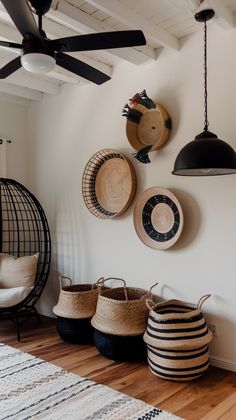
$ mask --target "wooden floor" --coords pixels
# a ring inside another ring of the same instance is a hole
[[[69,371],[86,377],[132,396],[143,400],[150,404],[169,411],[187,420],[236,420],[236,374],[231,372],[212,367],[205,376],[193,382],[182,382],[178,383],[162,380],[152,375],[145,363],[118,363],[102,357],[93,346],[81,346],[65,343],[58,337],[54,322],[48,318],[44,318],[41,327],[33,320],[25,324],[22,328],[22,342],[16,340],[14,325],[9,321],[0,321],[0,342],[13,346],[64,368]]]

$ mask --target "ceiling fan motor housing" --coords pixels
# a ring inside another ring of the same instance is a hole
[[[28,36],[27,34],[23,40],[23,48],[21,54],[22,55],[30,54],[35,53],[44,54],[53,57],[55,60],[55,52],[54,50],[47,41],[47,40],[42,38],[39,40],[35,38],[31,35],[29,34]]]

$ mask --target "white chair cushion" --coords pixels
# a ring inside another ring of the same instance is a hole
[[[25,256],[17,258],[4,253],[0,253],[0,288],[5,288],[28,287],[32,287],[34,283],[36,274],[39,254],[38,253],[34,255],[30,256]]]
[[[23,300],[30,292],[33,288],[31,287],[16,287],[14,288],[10,288],[0,289],[0,307],[8,307],[13,306],[17,304]]]

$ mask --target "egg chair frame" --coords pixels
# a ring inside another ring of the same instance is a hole
[[[14,306],[6,307],[0,307],[0,321],[3,319],[10,319],[15,323],[18,341],[20,341],[20,328],[22,324],[33,316],[37,316],[40,322],[40,319],[35,306],[42,293],[47,281],[49,273],[51,256],[51,243],[49,227],[44,211],[41,205],[34,195],[21,184],[15,180],[4,178],[0,178],[0,253],[5,253],[17,257],[32,255],[39,252],[39,256],[34,285],[30,293],[20,302]]]

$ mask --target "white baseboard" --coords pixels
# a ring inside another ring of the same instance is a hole
[[[225,360],[219,358],[213,357],[211,357],[210,360],[210,365],[224,369],[234,372],[236,372],[236,363]]]

